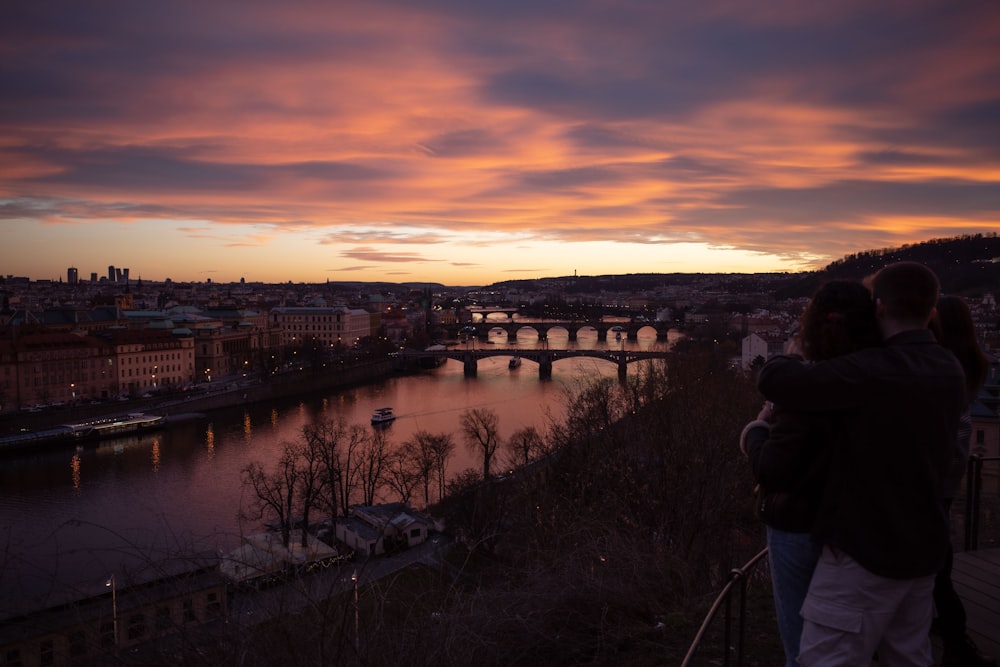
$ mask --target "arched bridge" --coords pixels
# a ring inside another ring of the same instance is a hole
[[[510,348],[478,349],[467,349],[456,348],[450,349],[417,351],[409,350],[398,352],[394,355],[402,360],[412,360],[418,362],[427,362],[433,366],[446,359],[452,359],[463,363],[465,376],[474,377],[477,373],[478,359],[499,356],[518,357],[538,364],[540,379],[551,379],[553,362],[563,359],[579,357],[590,357],[612,361],[618,365],[618,375],[620,379],[626,379],[628,363],[651,359],[666,359],[669,353],[662,351],[595,350],[546,349],[524,350]]]
[[[611,331],[628,340],[637,340],[639,330],[648,329],[655,331],[657,339],[666,340],[673,324],[668,322],[627,322],[579,321],[547,321],[513,320],[500,321],[488,320],[480,320],[475,322],[441,325],[436,327],[448,337],[454,339],[460,336],[470,336],[485,340],[491,330],[501,329],[507,332],[508,340],[513,342],[517,337],[517,332],[521,329],[530,328],[536,331],[540,340],[547,339],[549,330],[556,328],[566,330],[569,341],[576,341],[579,330],[586,329],[596,330],[599,340],[604,340]]]

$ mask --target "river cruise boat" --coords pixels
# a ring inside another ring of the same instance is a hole
[[[515,356],[510,359],[508,366],[509,369],[513,370],[521,366],[522,361],[520,356]]]
[[[386,425],[394,421],[396,418],[391,407],[383,407],[375,410],[371,418],[371,424],[374,426]]]
[[[163,426],[166,421],[164,417],[156,415],[148,415],[141,413],[131,413],[126,416],[104,418],[66,425],[71,430],[74,437],[82,439],[89,438],[95,438],[99,439],[111,436],[134,433],[140,431],[156,429]]]
[[[80,422],[64,424],[47,429],[32,431],[24,431],[10,436],[0,437],[0,454],[7,452],[57,444],[79,444],[161,428],[166,424],[166,417],[132,412],[126,416],[121,416],[102,418]]]

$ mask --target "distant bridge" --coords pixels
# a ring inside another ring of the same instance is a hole
[[[395,353],[396,357],[405,360],[423,361],[429,360],[433,366],[440,359],[452,359],[463,363],[465,376],[476,377],[479,359],[498,356],[518,357],[538,364],[540,379],[550,379],[552,374],[552,366],[555,361],[570,358],[589,357],[607,360],[617,364],[619,378],[623,380],[627,377],[627,364],[650,359],[665,359],[668,355],[666,351],[591,350],[548,349],[524,350],[511,348],[475,349],[453,348],[455,349],[418,351],[408,350]]]
[[[639,330],[648,329],[656,334],[657,339],[666,340],[673,325],[668,322],[624,322],[582,321],[538,321],[510,320],[502,321],[482,320],[478,321],[437,326],[450,338],[456,339],[460,336],[472,336],[486,341],[491,330],[498,329],[506,331],[509,341],[516,340],[518,331],[522,329],[533,329],[541,340],[546,340],[551,329],[562,329],[567,331],[569,341],[576,341],[579,331],[590,328],[595,331],[599,340],[605,340],[611,330],[628,340],[637,340]]]

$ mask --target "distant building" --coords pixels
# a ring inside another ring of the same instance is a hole
[[[79,280],[79,276],[78,269],[74,267],[69,267],[67,270],[67,283],[71,285],[78,284]]]
[[[353,506],[348,517],[338,519],[336,525],[336,538],[359,554],[373,556],[382,554],[393,547],[411,547],[425,542],[428,538],[430,531],[438,528],[433,519],[414,510],[407,503],[390,503],[373,506]]]
[[[373,335],[371,313],[362,309],[351,309],[345,306],[332,307],[276,307],[269,312],[272,325],[282,330],[282,341],[284,345],[302,345],[312,342],[318,342],[326,346],[341,345],[351,347],[360,339]]]
[[[227,580],[220,574],[216,558],[186,557],[175,561],[155,563],[137,573],[121,573],[105,582],[95,582],[90,590],[82,591],[70,586],[51,596],[48,607],[38,609],[32,608],[4,621],[0,629],[0,654],[4,665],[85,665],[120,664],[122,654],[149,642],[192,630],[202,625],[221,622],[228,614]],[[147,573],[155,573],[156,579],[143,578]]]
[[[770,357],[783,352],[786,337],[769,334],[751,333],[741,339],[741,346],[740,365],[743,370],[749,370],[756,360],[767,361]]]

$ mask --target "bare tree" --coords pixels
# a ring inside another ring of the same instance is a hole
[[[320,464],[320,473],[323,478],[320,484],[322,491],[316,498],[318,506],[327,510],[334,519],[339,514],[339,506],[337,500],[342,474],[339,451],[341,444],[345,439],[346,425],[343,421],[336,421],[323,419],[303,426],[303,436],[306,450],[310,452],[309,456],[315,456]]]
[[[298,495],[302,518],[301,545],[305,549],[308,545],[308,538],[311,510],[317,507],[324,494],[327,477],[324,473],[323,458],[319,449],[309,446],[309,440],[307,436],[303,443],[295,449],[298,472]]]
[[[385,479],[385,483],[399,498],[401,502],[409,503],[416,487],[420,482],[415,471],[415,465],[412,458],[412,449],[406,444],[390,455],[387,463]]]
[[[385,481],[386,472],[389,456],[389,443],[385,430],[375,428],[367,438],[367,446],[358,448],[356,456],[357,465],[356,470],[356,475],[362,494],[362,502],[366,505],[373,505],[378,491]]]
[[[440,433],[432,438],[429,444],[433,454],[436,470],[436,475],[438,483],[438,501],[445,497],[446,472],[447,464],[455,449],[455,444],[452,435],[448,433]]]
[[[425,506],[430,504],[430,488],[432,479],[437,475],[439,479],[439,500],[443,494],[440,479],[443,475],[444,464],[453,448],[453,442],[450,434],[445,433],[435,434],[421,430],[415,433],[412,439],[404,443],[403,448],[417,482],[423,486]]]
[[[500,443],[498,431],[498,417],[495,412],[487,408],[475,408],[463,412],[460,418],[462,432],[470,449],[481,454],[483,458],[483,479],[489,479],[492,459],[497,450]]]
[[[506,453],[505,462],[511,468],[527,465],[543,456],[545,452],[545,442],[535,426],[528,426],[514,432],[506,443]]]
[[[297,456],[296,446],[286,443],[274,471],[269,474],[259,462],[251,462],[242,470],[244,484],[249,486],[256,496],[252,501],[257,513],[252,518],[259,520],[268,512],[273,513],[278,520],[283,544],[287,549],[290,545],[291,523],[299,471],[296,464]]]
[[[322,492],[315,498],[318,507],[328,510],[332,517],[348,515],[352,495],[357,485],[358,475],[358,465],[356,460],[359,452],[369,439],[369,435],[365,427],[360,425],[349,425],[341,419],[333,420],[323,419],[303,428],[306,448],[314,451],[319,463],[319,474],[322,478]]]

